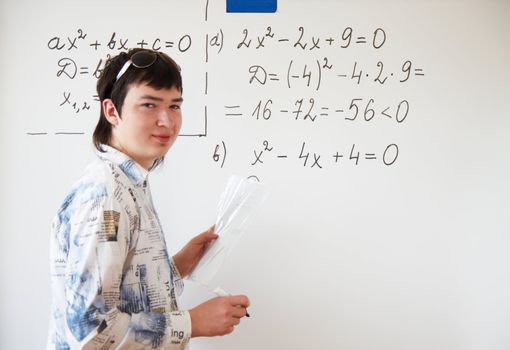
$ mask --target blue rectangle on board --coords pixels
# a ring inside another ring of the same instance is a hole
[[[227,12],[238,13],[272,13],[276,12],[277,6],[277,0],[227,0]]]

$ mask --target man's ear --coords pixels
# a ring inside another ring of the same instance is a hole
[[[104,99],[102,103],[103,109],[104,114],[109,123],[115,126],[116,125],[118,124],[120,117],[120,116],[112,100],[110,99]]]

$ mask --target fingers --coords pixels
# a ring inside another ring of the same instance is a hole
[[[235,308],[232,309],[232,317],[239,320],[243,317],[247,316],[247,308],[249,307],[250,303],[249,299],[244,295],[238,295],[234,296],[230,296],[226,298],[228,298],[228,303]]]
[[[249,307],[250,303],[250,302],[247,296],[243,295],[234,295],[236,296],[231,296],[227,297],[229,298],[230,305],[236,306],[240,306],[246,309],[247,308]]]
[[[225,309],[225,315],[230,318],[237,323],[233,324],[235,325],[239,324],[241,318],[245,317],[247,314],[247,308],[249,305],[249,301],[247,297],[243,295],[237,296],[231,296],[221,297],[215,298],[221,301],[224,305]]]
[[[237,321],[236,325],[239,324],[241,318],[245,317],[247,313],[247,309],[240,306],[237,306],[233,312],[232,313],[232,317]]]
[[[229,334],[233,332],[235,327],[240,324],[242,317],[246,316],[246,310],[244,306],[249,304],[248,298],[242,294],[238,296],[233,296],[219,297],[209,300],[190,310],[189,311],[191,319],[192,329],[192,337],[203,336],[213,336]]]
[[[194,243],[203,244],[212,241],[218,238],[219,237],[214,231],[214,226],[213,226],[206,231],[198,235],[193,239],[196,242]]]
[[[233,327],[234,327],[240,324],[241,318],[233,318],[232,323],[233,323]]]

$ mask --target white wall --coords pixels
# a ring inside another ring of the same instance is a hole
[[[255,175],[270,186],[273,193],[214,282],[233,293],[246,293],[252,300],[251,319],[244,320],[231,337],[192,340],[194,349],[304,349],[419,350],[423,349],[502,350],[510,348],[510,244],[508,210],[510,206],[509,118],[510,4],[506,1],[279,1],[277,14],[226,14],[224,1],[210,0],[205,21],[206,1],[72,2],[55,1],[0,1],[0,142],[1,148],[0,267],[0,349],[43,349],[45,342],[50,301],[48,258],[49,224],[67,190],[92,157],[91,133],[98,117],[98,104],[93,99],[96,78],[91,75],[100,58],[117,51],[105,47],[113,31],[132,48],[138,41],[176,41],[188,34],[193,43],[187,52],[164,48],[182,66],[184,78],[185,122],[182,134],[202,133],[205,106],[208,112],[207,137],[182,137],[168,155],[165,168],[152,176],[152,188],[172,252],[216,220],[215,206],[229,174]],[[187,309],[212,296],[209,290],[189,282],[181,302]],[[57,77],[59,59],[67,57],[90,71],[75,78]],[[343,119],[352,116],[351,101],[360,97],[361,114],[370,99],[377,114],[372,121]],[[78,49],[49,50],[48,43],[52,37],[74,38],[80,28],[88,37],[76,41]],[[251,65],[261,65],[281,79],[261,85],[249,82]],[[328,116],[318,116],[315,122],[294,118],[295,102],[303,97],[303,112],[310,108],[309,98],[314,98],[313,114],[329,111]],[[387,106],[393,114],[400,100],[409,101],[409,115],[401,124],[380,114]],[[342,32],[351,26],[355,37],[366,36],[369,43],[340,48]],[[258,102],[272,100],[270,119],[260,121],[251,116]],[[384,165],[380,156],[389,143],[398,145],[399,155],[393,166]],[[211,45],[205,62],[205,40],[222,31],[225,41],[220,54]],[[412,76],[402,84],[402,64],[407,60],[425,76]],[[379,50],[369,46],[375,29],[383,28],[387,40]],[[228,153],[223,167],[212,159],[216,147],[224,142]],[[70,91],[71,101],[92,106],[77,113],[70,103],[59,106]],[[276,37],[265,39],[266,48],[254,49],[269,25]],[[237,49],[245,28],[253,41],[249,49]],[[359,85],[350,78],[355,61],[364,71]],[[319,72],[316,64],[327,58],[332,70],[321,68],[321,87],[315,90]],[[225,117],[225,106],[239,105],[240,117]],[[262,154],[263,163],[252,165],[266,140],[273,149]],[[386,84],[373,82],[379,71],[377,62],[382,61]],[[306,50],[293,47],[303,26]],[[306,165],[299,157],[303,141],[310,155]],[[349,156],[353,143],[360,156],[358,166]],[[311,71],[311,87],[305,87],[304,66]],[[309,50],[313,39],[320,38],[320,49]],[[291,89],[286,85],[290,60],[291,68]],[[315,154],[323,168],[311,167]],[[96,52],[90,46],[95,40],[103,44]],[[375,153],[377,160],[365,160],[365,153]],[[80,135],[54,135],[61,132],[84,132]],[[333,156],[337,151],[345,156],[335,163]],[[325,40],[330,37],[337,39],[330,47]]]

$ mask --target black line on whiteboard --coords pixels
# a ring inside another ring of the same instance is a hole
[[[205,95],[209,94],[208,93],[208,72],[205,72]]]
[[[203,133],[191,134],[179,134],[179,137],[206,137],[207,135],[207,118],[208,120],[207,111],[207,106],[204,106],[204,131]]]
[[[258,181],[256,182],[260,182],[260,180],[257,176],[253,175],[249,176],[248,175],[247,179],[252,179]]]
[[[205,50],[205,62],[208,63],[208,34],[206,34],[205,47],[206,45]]]
[[[205,20],[207,23],[208,17],[208,12],[209,0],[206,1],[205,12]]]
[[[203,137],[206,135],[202,134],[180,134],[179,137]]]
[[[55,132],[55,135],[84,135],[84,132]]]
[[[45,132],[27,132],[27,135],[34,136],[42,135],[46,135],[49,133]]]
[[[205,122],[204,120],[205,124],[205,132],[203,136],[207,136],[207,121],[208,117],[207,110],[207,106],[208,105],[204,106],[204,116]]]

